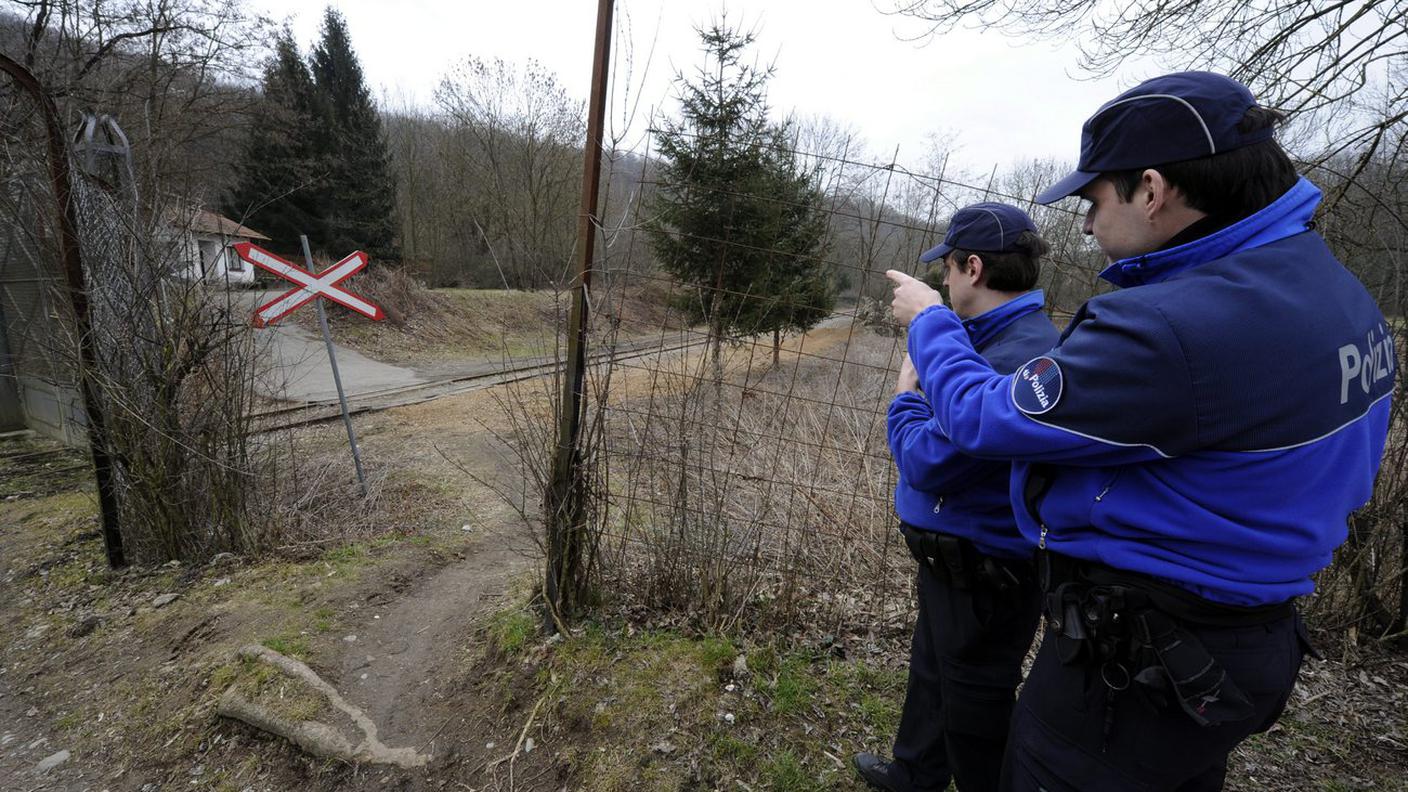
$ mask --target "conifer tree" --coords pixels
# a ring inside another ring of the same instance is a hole
[[[329,7],[325,12],[321,38],[311,57],[312,76],[323,126],[317,136],[326,170],[326,185],[320,198],[326,232],[321,245],[330,255],[340,256],[359,248],[370,254],[374,262],[398,262],[400,255],[396,240],[395,191],[389,152],[381,121],[365,82],[361,67],[352,46],[345,21],[338,12]]]
[[[225,214],[271,237],[271,246],[280,251],[295,252],[299,247],[298,234],[306,234],[315,241],[324,237],[320,206],[323,169],[318,162],[317,139],[318,118],[311,76],[290,31],[286,29],[276,38],[273,56],[265,67],[262,80],[262,99],[243,148],[236,186],[224,202]]]
[[[725,20],[699,32],[708,60],[692,82],[677,77],[681,101],[680,120],[668,123],[655,137],[663,160],[652,220],[647,229],[653,250],[661,266],[689,289],[682,303],[692,320],[708,323],[717,373],[720,344],[727,334],[773,332],[775,357],[783,330],[805,330],[830,313],[835,301],[835,277],[824,261],[826,222],[822,195],[791,149],[787,125],[769,121],[765,86],[774,71],[746,64],[740,57],[756,36],[729,27]]]

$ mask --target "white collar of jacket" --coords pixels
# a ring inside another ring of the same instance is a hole
[[[1307,231],[1322,196],[1321,191],[1305,178],[1301,176],[1287,192],[1259,211],[1214,233],[1179,246],[1117,261],[1101,272],[1100,277],[1117,286],[1125,288],[1161,282],[1197,265],[1222,258],[1236,252],[1261,246]]]

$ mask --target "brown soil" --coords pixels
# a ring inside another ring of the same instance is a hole
[[[694,650],[676,643],[630,642],[636,628],[617,623],[606,640],[549,642],[534,633],[513,653],[488,638],[501,611],[525,600],[538,574],[537,550],[519,510],[533,514],[538,502],[526,470],[503,439],[544,422],[558,386],[541,379],[463,394],[359,418],[364,458],[388,490],[379,507],[384,533],[350,546],[303,546],[268,560],[224,559],[205,566],[106,571],[91,495],[70,485],[14,487],[0,514],[0,789],[33,790],[373,790],[486,790],[635,789],[648,769],[652,788],[687,789],[713,751],[743,750],[732,743],[709,747],[723,707],[757,719],[739,738],[763,751],[757,759],[738,758],[729,778],[758,782],[758,769],[785,750],[827,764],[826,784],[782,787],[767,782],[749,788],[860,788],[841,765],[849,751],[884,748],[886,736],[857,714],[830,720],[813,712],[855,711],[852,689],[822,680],[817,702],[778,722],[780,739],[767,738],[781,695],[775,680],[749,705],[726,677],[699,673]],[[1233,755],[1232,789],[1408,789],[1408,660],[1374,647],[1367,651],[1339,649],[1328,663],[1309,663],[1282,725]],[[252,729],[212,715],[238,646],[261,642],[300,657],[376,722],[388,747],[414,746],[435,756],[428,768],[410,771],[320,762]],[[661,360],[642,359],[618,371],[613,393],[634,399],[710,365],[704,349]],[[835,358],[848,350],[849,330],[841,327],[787,340],[784,362],[811,355]],[[771,368],[771,345],[728,349],[725,364],[736,375]],[[898,669],[904,650],[897,642],[868,646],[857,644],[828,648]],[[306,429],[304,439],[321,454],[344,453],[338,425]],[[5,468],[6,481],[48,482],[42,470]],[[35,771],[37,762],[64,749],[72,757],[44,775]],[[583,775],[602,766],[620,774],[608,779]],[[896,704],[893,685],[872,706]],[[168,592],[181,597],[158,609],[154,599]],[[611,756],[607,765],[587,760],[598,753]],[[666,644],[675,655],[651,655]]]
[[[509,507],[490,489],[517,475],[503,444],[471,417],[494,415],[496,393],[477,391],[430,405],[371,416],[363,424],[363,453],[370,469],[384,478],[381,502],[400,513],[381,514],[386,529],[380,538],[347,547],[294,547],[283,557],[255,562],[230,558],[202,568],[164,567],[107,572],[91,494],[67,489],[59,495],[24,495],[0,504],[0,705],[0,789],[265,789],[379,787],[379,776],[357,768],[325,766],[262,734],[212,715],[218,684],[238,646],[260,642],[302,657],[349,700],[365,709],[390,746],[412,745],[442,756],[485,726],[480,716],[452,729],[450,719],[472,714],[475,704],[449,683],[459,680],[484,614],[499,609],[517,582],[535,568],[535,547]],[[433,494],[437,516],[428,520],[395,494],[409,484]],[[305,430],[305,443],[339,453],[337,426]],[[65,749],[72,757],[44,775],[36,772],[37,762]],[[158,609],[153,600],[164,592],[181,596]],[[56,451],[56,456],[81,462],[83,457]]]

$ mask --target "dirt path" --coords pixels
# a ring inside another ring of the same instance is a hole
[[[100,775],[83,763],[73,761],[62,740],[48,726],[41,710],[23,703],[15,687],[24,681],[8,674],[0,675],[0,789],[33,792],[44,790],[74,790],[92,788]],[[41,770],[41,763],[56,763],[52,769]]]
[[[515,544],[501,536],[489,537],[475,553],[397,592],[394,587],[371,595],[364,609],[365,617],[348,645],[341,663],[341,679],[335,683],[346,699],[363,708],[379,727],[381,740],[389,745],[415,747],[433,755],[449,740],[441,729],[454,712],[442,713],[455,693],[445,686],[459,675],[453,672],[462,664],[466,642],[477,623],[503,599],[514,580],[529,569],[530,542]]]
[[[465,557],[425,577],[392,580],[370,593],[356,616],[343,631],[340,658],[328,664],[337,671],[330,680],[350,702],[364,709],[378,726],[380,739],[391,747],[412,747],[444,761],[446,755],[464,757],[505,738],[500,724],[473,720],[474,705],[462,688],[466,663],[478,648],[468,643],[485,616],[500,608],[511,586],[536,570],[536,548],[509,505],[484,491],[492,487],[518,489],[523,483],[513,455],[499,440],[513,428],[500,417],[508,398],[524,416],[549,407],[541,389],[525,382],[508,396],[505,391],[474,391],[398,408],[365,418],[366,456],[394,466],[427,466],[442,454],[441,463],[455,469],[456,478],[475,481],[473,529],[488,531]],[[825,353],[845,340],[844,329],[828,328],[813,333],[809,342],[815,354]],[[687,353],[670,352],[671,366],[686,366],[703,352],[694,348]],[[744,367],[767,367],[767,356],[734,355]],[[664,361],[656,360],[630,373],[637,379]]]
[[[364,455],[380,465],[430,480],[439,479],[459,494],[460,516],[446,530],[473,538],[456,559],[432,572],[382,575],[354,611],[345,610],[338,636],[339,654],[324,660],[329,679],[350,702],[362,708],[378,726],[380,739],[390,746],[411,747],[439,758],[453,745],[487,742],[453,721],[466,714],[465,691],[453,688],[463,678],[468,658],[479,651],[474,638],[486,618],[504,607],[514,588],[532,576],[541,563],[529,529],[499,493],[523,489],[522,475],[513,451],[503,441],[511,433],[505,420],[502,388],[460,394],[363,417]]]
[[[286,790],[437,789],[454,779],[481,789],[512,777],[513,764],[498,764],[523,730],[523,712],[504,713],[504,689],[479,686],[480,626],[522,592],[519,582],[533,579],[542,562],[518,508],[535,515],[539,499],[529,471],[505,443],[517,430],[550,425],[553,382],[545,378],[457,394],[359,416],[358,428],[367,467],[425,500],[379,506],[390,542],[363,541],[352,560],[327,557],[237,560],[230,565],[146,570],[106,580],[90,502],[77,490],[62,515],[39,499],[0,503],[0,684],[0,789],[150,791],[171,788]],[[247,642],[298,647],[313,668],[372,719],[387,746],[413,748],[435,757],[429,770],[400,772],[322,762],[250,728],[213,716],[217,674]],[[690,371],[704,364],[703,351],[696,349],[645,357],[622,370],[615,398],[631,398],[651,388],[661,368]],[[339,425],[301,429],[304,444],[322,454],[346,455]],[[807,353],[821,354],[844,344],[845,331],[826,327],[807,339]],[[767,368],[770,355],[735,349],[728,357],[743,368]],[[551,761],[534,754],[545,784],[552,785]],[[41,773],[38,764],[66,749],[71,756]],[[164,607],[152,603],[167,592],[180,597]],[[79,622],[94,616],[98,626],[79,633]],[[784,354],[800,352],[801,340],[789,340]],[[515,788],[539,788],[524,775]]]

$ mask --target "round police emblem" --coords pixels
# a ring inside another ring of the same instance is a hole
[[[1016,371],[1013,377],[1012,388],[1012,398],[1015,405],[1023,412],[1030,415],[1039,415],[1048,412],[1056,406],[1062,394],[1063,386],[1062,373],[1056,361],[1048,357],[1042,356],[1029,361]]]

